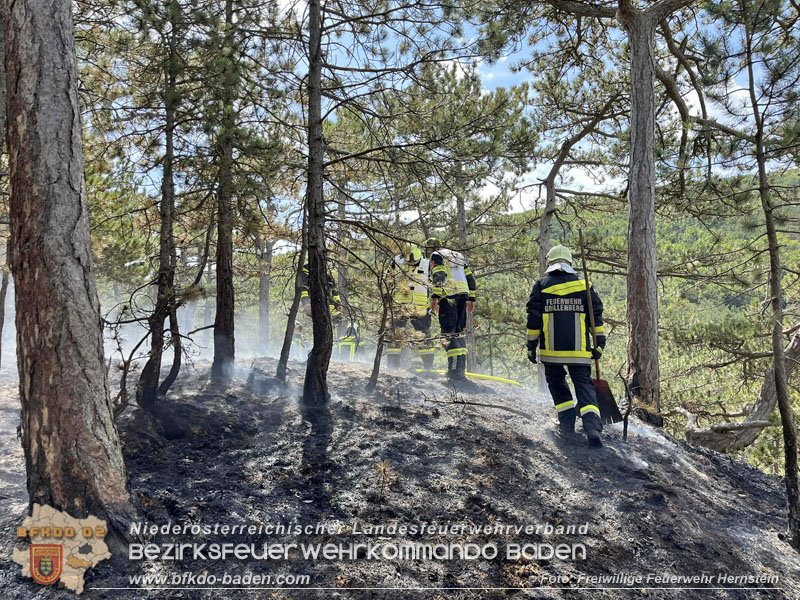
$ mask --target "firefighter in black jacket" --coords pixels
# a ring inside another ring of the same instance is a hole
[[[336,288],[335,282],[332,276],[328,272],[327,280],[329,291],[329,308],[332,323],[335,327],[341,322],[343,310],[340,295]],[[300,280],[301,294],[301,304],[306,317],[311,317],[311,306],[309,284],[309,272],[310,266],[307,262],[303,268]],[[304,341],[301,336],[299,341],[301,348]],[[357,350],[357,342],[353,352],[353,358]]]
[[[334,323],[338,322],[341,318],[342,308],[340,296],[336,288],[335,282],[332,276],[328,272],[327,279],[329,294],[329,309]],[[301,294],[301,303],[305,314],[311,316],[311,307],[309,285],[309,275],[310,263],[305,263],[300,280]]]
[[[431,307],[434,314],[438,314],[441,331],[445,338],[448,362],[448,379],[466,382],[466,359],[467,355],[466,340],[463,333],[466,326],[467,312],[473,312],[476,296],[476,282],[465,256],[461,253],[443,248],[442,243],[438,238],[433,237],[426,240],[426,247],[429,252],[432,284]]]
[[[546,380],[555,405],[562,435],[573,433],[577,414],[579,413],[590,445],[601,446],[602,422],[591,377],[591,360],[601,356],[606,342],[602,318],[603,308],[600,298],[589,283],[597,337],[597,348],[591,348],[586,282],[578,277],[572,266],[572,254],[568,248],[560,245],[552,248],[547,256],[549,265],[543,277],[535,283],[527,304],[527,347],[529,362],[536,363],[537,345],[540,359],[544,365]],[[574,402],[565,378],[565,365],[575,388],[578,403]]]

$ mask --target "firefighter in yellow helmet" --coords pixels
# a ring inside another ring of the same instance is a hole
[[[400,368],[403,348],[406,344],[408,335],[407,328],[409,324],[421,337],[416,343],[424,370],[430,371],[433,367],[435,351],[431,339],[431,329],[432,319],[430,311],[429,286],[429,261],[422,256],[422,251],[416,244],[403,244],[402,252],[392,258],[391,273],[391,299],[392,339],[387,351],[389,368],[396,370]]]
[[[334,327],[338,326],[342,322],[343,314],[343,305],[334,280],[330,273],[326,273],[329,291],[328,304],[331,316],[331,320]],[[310,274],[310,264],[306,263],[303,268],[300,279],[301,297],[301,304],[303,311],[305,321],[309,322],[312,310],[311,305],[309,284]],[[304,350],[304,341],[302,337],[302,325],[301,323],[299,340],[296,337],[297,345]],[[354,359],[358,344],[356,342],[352,355]],[[310,322],[307,330],[311,331]],[[348,347],[348,357],[350,356]]]
[[[601,446],[602,421],[591,376],[591,360],[601,356],[606,340],[603,324],[603,305],[592,285],[579,278],[572,266],[572,253],[564,245],[557,245],[548,252],[548,266],[543,277],[535,283],[526,306],[527,314],[527,349],[530,362],[537,363],[537,351],[544,366],[546,380],[557,411],[561,435],[573,434],[576,417],[579,413],[590,446]],[[598,348],[591,348],[591,335],[588,317],[587,284],[591,294]],[[565,376],[565,366],[575,387],[577,402],[573,401]]]
[[[467,313],[473,311],[476,298],[476,282],[465,255],[459,252],[444,248],[441,240],[432,236],[426,242],[426,248],[429,252],[432,282],[432,292],[431,307],[434,314],[438,314],[442,334],[445,338],[448,362],[447,379],[465,381],[467,349],[464,335],[467,319]]]
[[[332,276],[328,272],[327,278],[329,293],[329,309],[331,313],[332,322],[336,324],[342,319],[342,306],[341,299],[334,280]],[[301,303],[303,310],[306,315],[311,315],[311,306],[309,286],[310,264],[306,263],[303,268],[300,280],[301,294]]]

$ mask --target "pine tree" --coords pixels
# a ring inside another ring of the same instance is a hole
[[[16,285],[19,371],[21,384],[22,428],[30,504],[47,504],[80,518],[92,514],[108,519],[111,527],[122,532],[133,514],[119,438],[109,400],[103,354],[102,329],[90,251],[89,227],[81,137],[71,2],[26,0],[10,5],[7,35],[9,121],[8,140],[11,175],[12,268]]]

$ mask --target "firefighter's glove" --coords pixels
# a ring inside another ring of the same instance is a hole
[[[598,348],[593,348],[591,352],[592,359],[597,360],[601,359],[602,357],[602,349]]]
[[[528,359],[532,364],[536,364],[537,363],[536,350],[534,349],[528,349],[527,354]]]

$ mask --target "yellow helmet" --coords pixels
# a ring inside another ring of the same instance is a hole
[[[425,243],[426,249],[429,254],[436,251],[443,247],[443,243],[441,239],[435,236],[432,236],[427,239]]]
[[[571,251],[566,247],[562,245],[557,245],[550,249],[547,255],[547,259],[548,263],[565,262],[572,264],[573,260]]]

